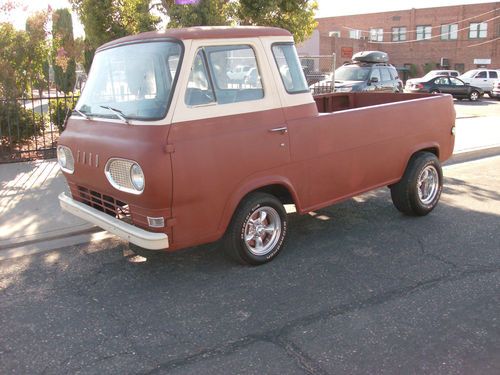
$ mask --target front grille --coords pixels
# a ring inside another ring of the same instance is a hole
[[[84,187],[78,186],[79,201],[93,208],[112,216],[127,222],[131,222],[131,215],[129,205],[126,203],[116,199],[111,196],[99,193],[99,192],[88,189]]]

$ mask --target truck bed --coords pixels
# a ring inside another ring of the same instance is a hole
[[[400,93],[396,94],[390,93],[329,93],[316,95],[314,97],[319,113],[330,113],[338,111],[372,106],[377,105],[411,100],[434,96],[434,94],[414,94]]]

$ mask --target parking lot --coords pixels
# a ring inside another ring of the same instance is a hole
[[[275,261],[257,268],[239,266],[225,259],[218,243],[181,252],[154,257],[143,263],[133,263],[125,243],[113,240],[89,245],[74,246],[0,262],[0,368],[2,373],[50,374],[82,373],[87,374],[171,373],[176,374],[365,374],[369,373],[498,374],[500,370],[500,331],[499,322],[500,254],[498,229],[500,225],[500,156],[445,167],[446,185],[441,203],[433,213],[423,218],[407,218],[395,211],[386,188],[305,216],[291,215],[289,245]]]

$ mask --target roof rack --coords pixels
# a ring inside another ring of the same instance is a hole
[[[388,63],[389,59],[387,53],[379,51],[362,51],[353,55],[352,60],[354,62],[380,63]]]

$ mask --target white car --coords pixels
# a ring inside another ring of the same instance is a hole
[[[457,77],[461,74],[456,70],[432,70],[427,73],[427,74],[420,78],[416,78],[408,79],[406,82],[405,86],[405,90],[409,90],[411,86],[413,83],[422,82],[426,82],[436,76],[444,76],[444,75],[452,77]]]
[[[489,95],[490,97],[495,98],[498,100],[500,100],[500,79],[494,82],[492,91],[491,92]]]
[[[500,71],[495,70],[491,69],[475,69],[473,70],[469,70],[457,78],[459,78],[466,83],[470,84],[471,86],[475,86],[480,88],[484,90],[484,92],[490,94],[493,88],[493,85],[496,80],[500,78]]]
[[[252,67],[247,65],[238,65],[232,70],[227,72],[227,75],[231,80],[236,81],[243,81],[249,72]]]

